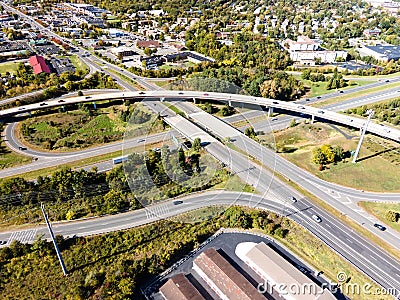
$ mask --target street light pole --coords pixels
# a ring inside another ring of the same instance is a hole
[[[359,142],[354,156],[353,159],[352,163],[356,163],[357,159],[362,143],[365,136],[366,131],[371,118],[373,116],[374,112],[374,111],[370,109],[371,110],[367,110],[368,116],[368,118],[366,122],[364,127],[362,128],[362,132],[360,137],[360,141]]]
[[[66,268],[60,251],[58,246],[50,223],[48,219],[48,217],[45,211],[44,205],[45,204],[41,203],[41,209],[47,226],[52,240],[56,251],[56,253],[60,263],[64,276],[68,276],[68,272]]]

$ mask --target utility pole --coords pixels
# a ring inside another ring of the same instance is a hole
[[[362,132],[360,138],[360,140],[355,153],[353,159],[352,163],[356,163],[357,159],[362,143],[365,136],[366,131],[371,118],[374,114],[374,111],[370,109],[371,110],[367,110],[368,116],[368,118],[363,128],[362,127]]]
[[[68,273],[64,263],[62,257],[61,253],[59,249],[53,233],[51,225],[48,219],[48,217],[45,211],[44,205],[45,204],[41,203],[41,207],[42,211],[44,217],[52,240],[57,254],[58,259],[59,259],[62,270],[64,274],[64,276],[68,275]]]

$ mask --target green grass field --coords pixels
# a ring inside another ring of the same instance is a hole
[[[326,88],[327,82],[313,82],[309,80],[302,79],[300,75],[296,74],[292,75],[292,76],[298,80],[302,81],[306,87],[309,87],[310,89],[309,93],[305,96],[303,97],[314,97],[325,94],[334,92],[336,90],[327,90]],[[371,81],[365,80],[350,80],[355,83],[357,84],[355,85],[346,87],[339,89],[341,90],[345,90],[355,86],[360,86],[365,85],[371,83]]]
[[[325,144],[340,145],[345,150],[355,150],[358,142],[357,133],[344,128],[340,128],[344,132],[356,138],[351,139],[347,139],[336,130],[324,124],[318,123],[312,125],[308,125],[300,124],[295,127],[276,132],[274,132],[277,149],[285,147],[291,151],[280,154],[293,163],[327,181],[358,189],[362,189],[379,192],[400,192],[400,177],[396,175],[400,172],[399,156],[400,155],[396,149],[383,153],[377,146],[384,142],[380,138],[368,136],[365,140],[359,156],[359,161],[355,164],[351,163],[351,159],[347,159],[343,162],[329,165],[325,171],[318,171],[318,166],[311,161],[312,151],[315,147]],[[263,136],[258,137],[263,141]],[[270,137],[266,134],[266,138]]]
[[[0,72],[1,76],[5,76],[5,74],[7,71],[11,73],[16,74],[16,72],[19,62],[7,62],[5,63],[0,63]]]
[[[27,156],[14,152],[8,150],[4,153],[0,154],[0,170],[2,169],[9,168],[29,163],[31,162],[31,158]]]
[[[71,61],[71,62],[75,67],[77,71],[80,70],[86,73],[90,70],[89,69],[85,63],[81,60],[79,58],[77,55],[72,55],[68,57]]]

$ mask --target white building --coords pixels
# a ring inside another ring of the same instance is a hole
[[[320,60],[324,64],[336,62],[339,58],[342,60],[346,60],[347,56],[347,51],[335,51],[322,49],[320,46],[322,42],[315,40],[313,40],[305,36],[299,36],[296,42],[290,39],[289,38],[280,43],[282,47],[289,52],[291,60],[298,64],[305,65],[314,66],[316,60]]]

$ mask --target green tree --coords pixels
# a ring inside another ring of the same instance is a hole
[[[195,138],[195,140],[193,142],[192,147],[194,151],[199,152],[201,148],[201,139],[199,138]]]
[[[385,213],[385,219],[391,222],[397,222],[399,220],[400,216],[400,214],[394,211],[388,210]]]

